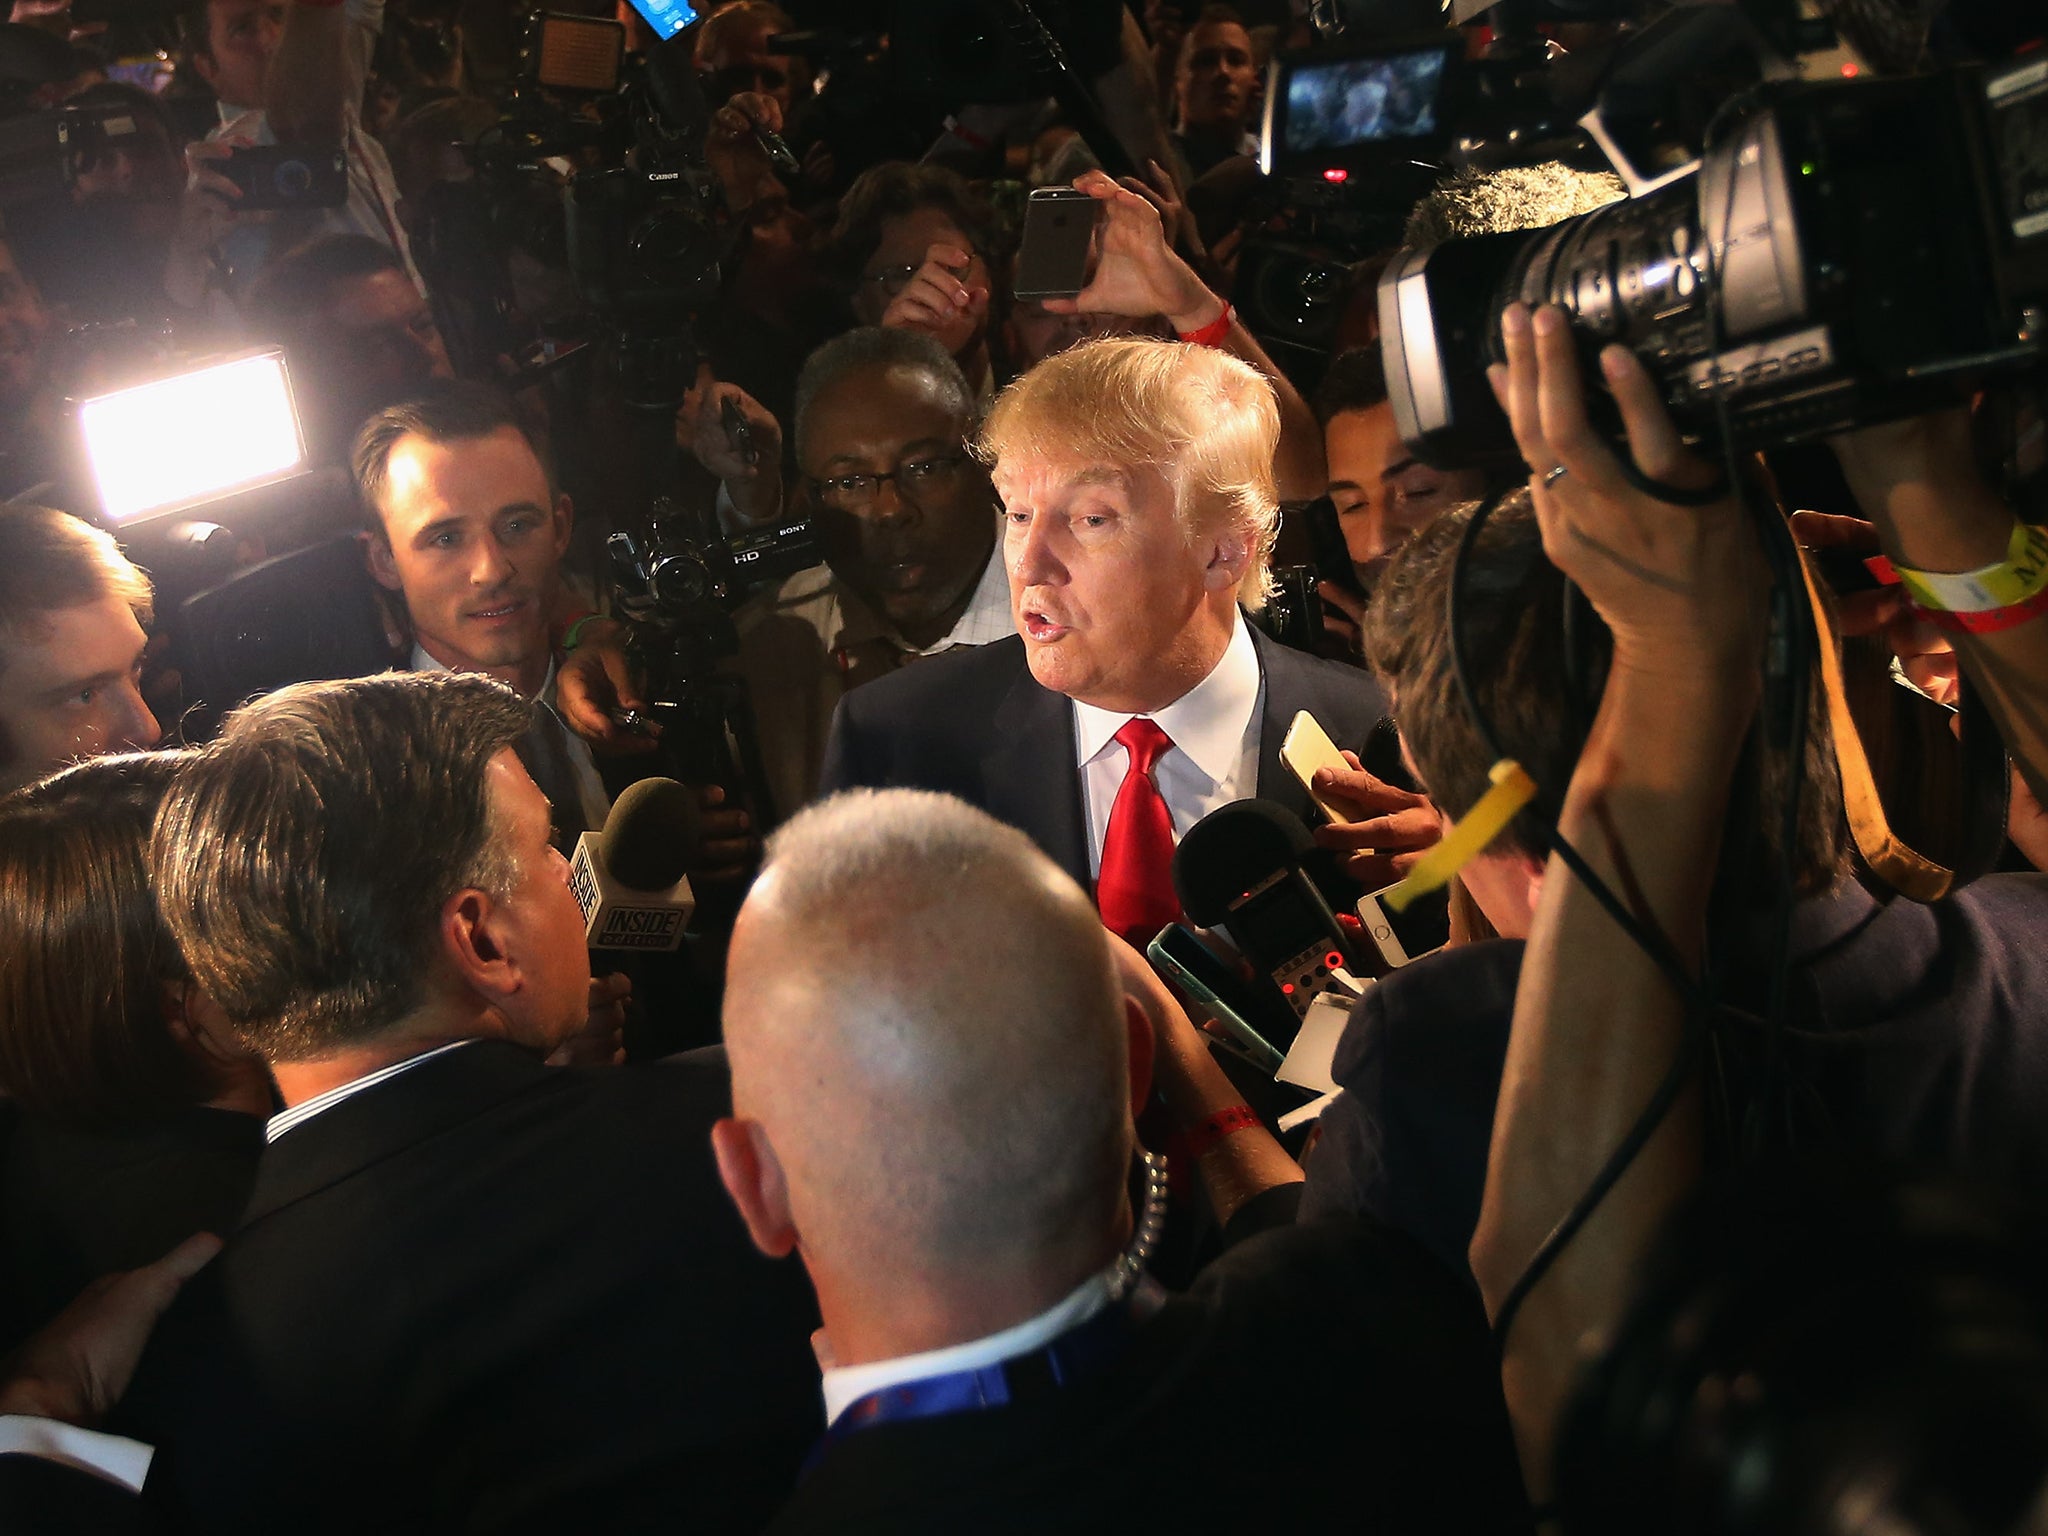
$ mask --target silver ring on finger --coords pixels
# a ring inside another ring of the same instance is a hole
[[[1568,467],[1562,464],[1556,464],[1543,473],[1541,484],[1546,490],[1551,488],[1569,473]]]

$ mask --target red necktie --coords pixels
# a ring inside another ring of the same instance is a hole
[[[1170,876],[1174,837],[1170,812],[1152,777],[1157,760],[1174,745],[1168,736],[1150,719],[1131,718],[1113,738],[1127,750],[1127,772],[1113,804],[1104,839],[1097,894],[1103,924],[1142,951],[1163,926],[1180,918],[1180,908]]]

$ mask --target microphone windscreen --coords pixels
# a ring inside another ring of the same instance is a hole
[[[1172,858],[1172,878],[1185,916],[1198,926],[1207,927],[1226,921],[1231,903],[1276,871],[1295,867],[1314,846],[1314,839],[1299,817],[1270,800],[1247,799],[1228,804],[1202,818],[1184,834]]]
[[[633,783],[616,799],[599,838],[598,852],[604,871],[621,886],[644,892],[663,891],[677,884],[696,854],[699,837],[699,817],[696,793],[672,778],[654,777]]]

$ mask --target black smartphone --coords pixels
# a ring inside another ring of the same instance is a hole
[[[1279,1071],[1285,1055],[1248,1021],[1241,1010],[1257,1011],[1246,984],[1187,925],[1176,923],[1163,928],[1147,948],[1148,959],[1165,977],[1211,1014],[1239,1055],[1270,1074]]]
[[[220,164],[221,172],[242,190],[236,210],[291,210],[340,206],[346,202],[348,189],[346,156],[342,148],[299,144],[237,146]]]
[[[1068,187],[1035,189],[1027,198],[1015,268],[1014,296],[1020,299],[1072,298],[1086,286],[1100,204],[1086,193]]]

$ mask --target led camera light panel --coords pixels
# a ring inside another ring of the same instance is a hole
[[[118,524],[193,505],[281,478],[303,467],[304,450],[282,355],[273,351],[213,364],[85,401],[78,406],[81,429],[107,521]]]

